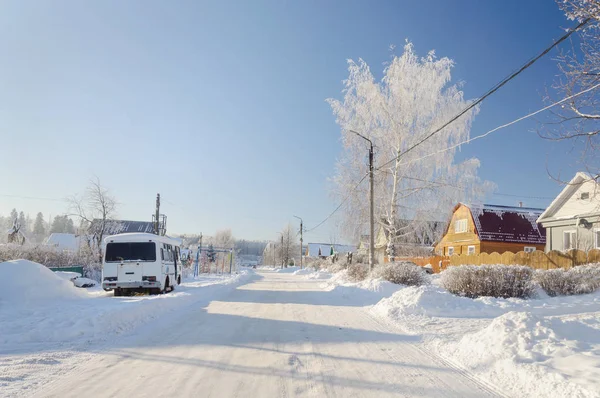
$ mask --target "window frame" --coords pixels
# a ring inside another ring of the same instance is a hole
[[[464,233],[468,232],[468,221],[465,217],[464,219],[461,219],[455,220],[455,224],[454,226],[455,232],[456,234],[460,233]],[[464,224],[464,228],[463,226]]]
[[[475,255],[475,246],[473,245],[468,245],[467,248],[467,254],[470,255]]]
[[[600,227],[596,228],[595,227],[593,231],[594,235],[595,245],[595,249],[600,249]]]
[[[536,247],[532,246],[525,246],[524,248],[524,252],[527,253],[531,253],[536,251],[537,249]]]
[[[577,231],[575,230],[567,230],[563,231],[563,251],[568,251],[576,249],[576,247],[575,242],[577,238]],[[570,247],[567,248],[565,244],[565,235],[569,233],[569,239]]]
[[[448,256],[450,256],[454,255],[454,251],[455,251],[453,246],[448,246],[447,249]]]

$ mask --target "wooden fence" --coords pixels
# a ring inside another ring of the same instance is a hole
[[[571,268],[578,265],[593,263],[600,263],[600,250],[595,249],[588,252],[573,250],[567,252],[551,251],[547,253],[540,251],[536,251],[529,253],[522,252],[514,253],[510,252],[498,253],[484,253],[473,255],[436,256],[428,257],[406,258],[397,259],[400,261],[404,260],[411,261],[420,266],[431,264],[434,272],[437,273],[451,265],[480,265],[493,264],[516,265],[525,265],[536,269],[540,269]]]

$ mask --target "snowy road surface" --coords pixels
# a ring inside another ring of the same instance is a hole
[[[448,365],[419,348],[414,337],[406,335],[372,318],[359,302],[322,289],[319,281],[306,280],[293,275],[273,272],[260,272],[253,281],[234,290],[207,307],[178,312],[143,327],[143,331],[130,336],[97,353],[76,369],[39,390],[36,396],[51,397],[165,397],[169,396],[238,397],[286,397],[301,396],[324,397],[381,397],[390,396],[413,397],[471,397],[494,396],[493,392],[464,373]]]

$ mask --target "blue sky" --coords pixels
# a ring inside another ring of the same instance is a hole
[[[1,2],[0,11],[0,127],[2,150],[0,214],[7,215],[13,207],[33,215],[40,210],[47,216],[65,213],[64,197],[83,191],[89,178],[98,176],[120,202],[119,217],[140,220],[151,218],[156,192],[161,192],[170,233],[214,233],[217,229],[231,228],[236,236],[251,239],[271,239],[296,214],[304,217],[307,228],[317,224],[336,207],[329,182],[340,148],[340,133],[325,98],[341,98],[342,80],[347,76],[346,59],[364,58],[379,78],[390,55],[389,46],[412,40],[419,55],[435,48],[437,54],[455,59],[454,81],[465,81],[465,98],[475,98],[549,44],[571,25],[552,1],[429,1],[255,1],[251,2],[205,1]],[[533,130],[537,123],[532,119],[462,148],[458,159],[476,156],[481,160],[480,176],[497,184],[499,193],[553,198],[562,188],[547,175],[547,166],[569,179],[577,168],[577,153],[569,153],[569,146],[541,140]],[[474,136],[543,106],[541,96],[558,72],[551,56],[541,61],[483,104],[471,132]],[[531,206],[546,206],[551,200],[497,196],[488,197],[487,202],[514,205],[519,199]],[[307,241],[328,241],[334,224],[329,222],[306,237]]]

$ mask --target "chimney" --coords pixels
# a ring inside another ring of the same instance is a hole
[[[519,207],[523,207],[523,202],[521,201],[517,202],[519,203]]]

